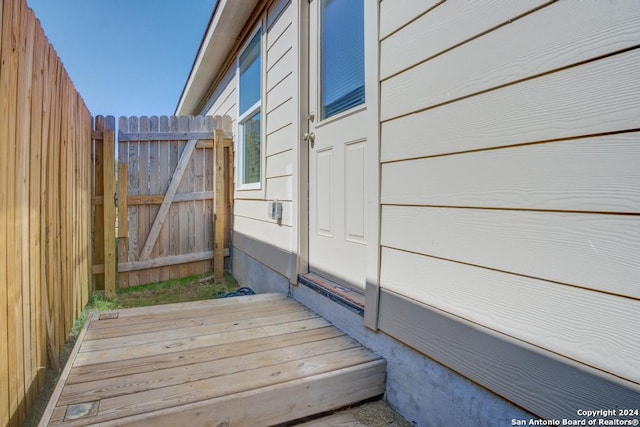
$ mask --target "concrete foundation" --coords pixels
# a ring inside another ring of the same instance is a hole
[[[253,289],[257,293],[273,293],[273,292],[289,294],[289,280],[284,276],[273,270],[234,247],[232,257],[232,274],[241,286],[247,286]]]

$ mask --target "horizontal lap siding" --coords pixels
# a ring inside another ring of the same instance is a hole
[[[413,0],[396,0],[394,1],[383,1],[380,6],[380,15],[385,17],[380,23],[380,37],[384,38],[400,28],[404,25],[413,20],[417,19],[423,14],[443,1],[439,0],[417,1]]]
[[[395,162],[384,164],[382,170],[382,199],[384,204],[408,204],[494,208],[499,207],[515,209],[581,211],[588,212],[633,213],[640,211],[640,190],[637,184],[640,180],[640,132],[625,133],[492,150],[470,152],[456,155],[424,158],[408,162]],[[472,180],[461,171],[491,171],[491,173],[475,173]]]
[[[637,129],[640,125],[640,117],[637,113],[637,101],[640,96],[640,81],[636,77],[640,71],[640,52],[637,49],[529,80],[431,109],[383,122],[381,131],[383,140],[381,157],[383,161],[389,161],[498,147]],[[382,96],[383,110],[387,99]],[[416,140],[416,134],[422,136]]]
[[[287,253],[293,252],[292,222],[293,212],[293,171],[295,134],[293,121],[296,116],[296,58],[294,48],[297,35],[294,20],[296,11],[290,1],[280,0],[273,5],[266,15],[264,31],[266,35],[263,53],[264,85],[262,105],[265,134],[263,145],[265,174],[262,191],[236,191],[234,211],[234,231],[244,236],[242,250],[254,257],[259,261],[271,266],[268,251],[260,250],[260,244],[271,245]],[[269,204],[273,199],[283,203],[283,217],[280,222],[269,218]],[[283,275],[286,269],[277,268]],[[287,272],[290,267],[287,260]]]
[[[292,100],[293,96],[295,93],[295,80],[292,73],[290,72],[283,77],[279,76],[275,78],[281,78],[280,80],[273,82],[267,95],[267,110],[271,111]],[[282,60],[289,61],[289,56],[288,56]],[[291,63],[289,63],[287,67],[291,67]],[[272,70],[275,72],[279,70]],[[271,74],[267,75],[271,77]]]
[[[443,52],[461,43],[479,36],[488,31],[536,8],[548,2],[541,0],[522,2],[504,2],[500,0],[477,2],[444,2],[413,21],[408,25],[382,41],[381,46],[381,78],[385,79],[390,76]],[[381,28],[387,26],[387,15],[383,7],[381,11]],[[390,1],[389,9],[396,9],[394,2]],[[408,17],[404,17],[403,21],[409,21]]]
[[[266,116],[266,128],[267,136],[287,126],[291,125],[292,121],[292,118],[296,116],[296,108],[294,100],[290,99],[272,109],[267,111]],[[292,144],[290,140],[288,144]]]
[[[431,107],[518,80],[534,76],[634,46],[637,42],[637,28],[640,24],[640,10],[636,2],[627,1],[612,9],[608,2],[591,2],[584,4],[572,2],[559,2],[471,41],[447,53],[412,68],[383,82],[382,91],[386,98],[382,112],[383,120]],[[421,81],[421,85],[413,85],[417,81]],[[545,27],[543,33],[538,30]],[[613,19],[615,26],[610,25]],[[459,66],[462,62],[467,66]]]
[[[266,242],[275,244],[279,236],[283,239],[277,246],[286,251],[293,251],[292,223],[293,199],[292,193],[294,153],[294,135],[284,129],[293,128],[296,104],[296,58],[294,47],[297,41],[297,34],[294,20],[296,9],[289,0],[279,0],[268,13],[267,22],[268,26],[267,37],[266,68],[266,98],[263,103],[266,110],[266,172],[266,191],[265,196],[267,200],[280,200],[283,205],[283,218],[280,222],[270,219],[266,210],[258,210],[259,218],[264,223],[263,227],[270,227],[264,232],[275,235]]]
[[[267,188],[266,197],[268,200],[291,201],[293,200],[293,180],[292,176],[281,176],[267,179]]]
[[[627,341],[629,333],[640,330],[640,317],[632,314],[638,305],[637,300],[596,292],[590,292],[576,286],[587,286],[617,293],[632,293],[638,298],[636,261],[640,238],[640,217],[498,211],[394,207],[382,209],[385,220],[382,238],[384,246],[453,261],[461,270],[455,279],[447,276],[449,270],[443,269],[441,274],[423,274],[428,268],[407,269],[407,274],[421,279],[413,285],[416,298],[439,308],[441,304],[450,304],[453,312],[461,315],[465,312],[460,294],[464,294],[478,311],[477,318],[470,319],[560,354],[567,355],[620,376],[640,382],[640,373],[637,369],[637,349]],[[389,273],[388,269],[396,270],[400,264],[383,255],[383,271],[390,289],[395,289],[397,275]],[[416,258],[414,254],[399,253],[394,259],[408,258],[426,265],[439,264],[442,260]],[[442,288],[452,292],[436,303],[428,291],[432,288]],[[523,307],[536,307],[536,323],[521,315]],[[553,335],[565,335],[565,341],[550,342]],[[490,325],[483,318],[496,316],[500,321]],[[566,283],[577,282],[574,287],[549,282],[554,279]],[[508,299],[507,289],[523,298]],[[529,279],[529,277],[541,278],[547,281]],[[593,307],[600,307],[599,313]]]
[[[239,216],[234,217],[234,231],[242,234],[251,238],[276,247],[286,251],[290,251],[291,239],[291,227],[285,226],[279,226],[270,222]]]
[[[636,382],[640,382],[640,373],[637,368],[637,351],[628,341],[640,328],[640,320],[637,315],[637,305],[635,301],[601,293],[598,298],[572,287],[560,286],[543,280],[481,268],[456,262],[384,248],[382,282],[385,287],[400,294],[411,293],[414,298],[426,301],[434,307],[506,335],[599,368],[616,375]],[[416,289],[414,280],[418,273],[421,278],[421,286]],[[527,313],[535,316],[535,321],[530,317]]]
[[[266,144],[267,142],[266,153],[269,156],[293,149],[291,141],[295,141],[295,127],[292,123],[275,131],[266,136]]]
[[[638,249],[640,245],[640,216],[485,209],[442,208],[395,206],[385,206],[382,211],[385,222],[382,232],[382,245],[504,271],[535,277],[566,284],[640,299],[640,290],[638,286]],[[600,293],[588,293],[593,298],[600,298]]]
[[[249,200],[237,199],[234,205],[234,215],[249,218],[254,218],[260,215],[260,220],[275,224],[279,221],[270,218],[266,215],[269,211],[269,201],[265,200]],[[281,223],[282,225],[292,227],[292,216],[293,208],[291,200],[282,202],[283,208],[283,217]]]
[[[268,156],[267,161],[267,178],[281,177],[286,176],[291,176],[292,172],[293,158],[293,150],[288,150],[280,153],[275,154]]]
[[[223,81],[227,84],[223,87],[218,88],[219,92],[216,99],[206,115],[213,116],[220,115],[222,116],[227,115],[232,118],[234,125],[237,117],[237,79],[231,75],[229,75]],[[233,69],[228,72],[228,74],[235,74]]]
[[[296,91],[295,58],[293,48],[297,35],[294,23],[295,9],[288,0],[279,0],[266,12],[263,31],[266,38],[262,54],[263,68],[265,72],[262,106],[265,132],[263,146],[265,174],[262,191],[244,191],[236,189],[234,199],[234,231],[247,237],[244,241],[248,242],[255,241],[273,245],[287,252],[292,252],[292,182],[294,137],[293,124]],[[217,87],[208,115],[228,115],[232,117],[234,134],[238,135],[237,122],[237,112],[238,89],[237,70],[234,65],[223,80],[224,86]],[[283,201],[283,220],[279,222],[269,217],[269,200]],[[242,249],[259,255],[265,251],[251,251],[249,247]]]
[[[638,385],[640,360],[638,272],[640,268],[640,120],[640,10],[633,0],[582,3],[568,2],[444,2],[392,8],[392,2],[385,0],[380,4],[381,52],[381,286],[384,291],[405,297],[537,348],[554,358],[600,370],[607,379]],[[562,404],[540,413],[541,406],[533,388],[529,395],[504,395],[525,408],[547,416],[558,414]],[[501,374],[488,381],[471,368],[464,374],[494,390],[500,390]],[[385,313],[387,297],[381,304],[381,330],[397,331],[393,314]],[[418,348],[427,349],[419,336],[402,338]],[[438,355],[440,362],[455,364],[455,356]]]

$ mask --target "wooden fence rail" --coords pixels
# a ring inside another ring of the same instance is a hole
[[[24,0],[0,0],[0,331],[0,426],[17,426],[22,424],[44,380],[47,361],[47,346],[54,365],[73,323],[87,302],[90,289],[90,148],[91,116],[36,19]]]

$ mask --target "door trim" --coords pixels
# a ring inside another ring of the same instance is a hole
[[[380,135],[379,54],[379,31],[378,24],[379,6],[378,2],[365,1],[365,106],[367,121],[365,136],[370,147],[367,151],[367,179],[371,184],[366,195],[365,208],[365,233],[369,236],[366,252],[365,304],[364,323],[369,329],[377,330],[378,319],[380,262]],[[298,95],[299,103],[297,180],[293,180],[298,201],[297,230],[297,249],[295,276],[291,278],[291,283],[297,283],[298,276],[309,273],[309,156],[309,148],[302,136],[308,131],[309,99],[309,1],[298,2],[298,20],[299,42],[297,47],[299,72],[298,85]]]
[[[309,131],[308,118],[308,110],[309,98],[308,94],[309,70],[309,19],[309,1],[296,2],[298,6],[298,31],[299,39],[296,47],[298,60],[298,98],[297,142],[296,146],[298,154],[297,169],[294,180],[295,192],[297,199],[297,248],[296,267],[290,279],[292,284],[298,284],[298,276],[309,272],[309,175],[309,145],[304,139],[304,134]]]
[[[367,164],[372,165],[369,169],[367,178],[371,184],[366,195],[365,212],[366,217],[365,232],[369,235],[366,258],[365,306],[364,323],[370,329],[377,330],[379,309],[380,287],[380,229],[381,225],[380,184],[381,175],[380,154],[380,82],[379,59],[379,1],[372,2],[365,0],[365,99],[367,99],[367,119],[370,124],[367,128],[367,138],[371,148],[368,152]]]

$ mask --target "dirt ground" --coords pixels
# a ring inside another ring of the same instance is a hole
[[[50,397],[51,396],[59,378],[60,374],[55,372],[50,368],[48,368],[45,383],[43,387],[39,392],[38,397],[34,406],[29,413],[23,427],[36,427],[38,424],[45,410]],[[64,346],[60,356],[60,361],[61,369],[63,369],[75,344],[80,329],[79,327],[75,327]]]

